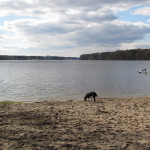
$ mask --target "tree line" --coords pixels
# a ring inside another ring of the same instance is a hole
[[[68,57],[54,56],[16,56],[4,55],[0,55],[0,60],[67,60],[78,59],[80,58],[72,57]]]
[[[119,50],[112,52],[108,52],[96,53],[88,54],[84,54],[80,56],[80,60],[150,60],[150,49],[132,49],[130,50]]]

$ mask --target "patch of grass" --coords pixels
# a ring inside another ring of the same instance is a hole
[[[9,105],[18,103],[22,103],[20,102],[8,101],[2,101],[1,100],[0,105]]]

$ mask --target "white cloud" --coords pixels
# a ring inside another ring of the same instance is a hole
[[[90,52],[95,49],[99,51],[110,49],[116,49],[125,45],[135,46],[135,42],[142,39],[148,33],[150,33],[150,26],[141,22],[133,23],[118,20],[116,13],[121,10],[126,10],[135,6],[147,4],[150,0],[145,0],[144,2],[140,0],[131,1],[131,0],[124,1],[116,0],[107,0],[109,1],[101,0],[82,0],[78,1],[74,0],[54,0],[56,1],[48,0],[25,0],[27,1],[19,0],[0,0],[0,16],[3,17],[4,21],[0,28],[4,32],[0,47],[3,51],[7,49],[6,54],[8,51],[8,49],[15,54],[23,54],[42,55],[54,55],[58,54],[74,56],[78,56],[84,52]],[[143,12],[139,9],[134,12],[134,14],[142,13]],[[145,10],[145,14],[148,14],[148,10],[149,9]],[[13,15],[16,15],[15,19],[13,19]],[[7,17],[5,21],[5,16]],[[7,33],[11,32],[11,34]]]
[[[137,9],[136,8],[135,12],[132,13],[135,15],[141,15],[150,16],[150,7],[145,7]]]

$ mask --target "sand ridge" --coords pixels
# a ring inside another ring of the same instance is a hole
[[[18,149],[21,150],[27,149],[28,150],[38,150],[50,149],[54,150],[59,149],[61,150],[66,149],[86,149],[92,150],[100,149],[98,150],[127,149],[137,149],[146,150],[150,149],[150,97],[144,97],[142,98],[98,98],[95,103],[94,101],[72,100],[58,101],[58,100],[38,102],[26,103],[19,103],[7,105],[0,105],[0,149],[5,150],[9,149],[10,150]]]

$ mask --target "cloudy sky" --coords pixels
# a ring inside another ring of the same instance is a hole
[[[80,56],[81,54],[98,52],[111,51],[122,49],[122,50],[136,48],[150,48],[150,0],[80,0],[0,0],[0,55],[40,55],[47,56],[45,55],[58,56]]]

